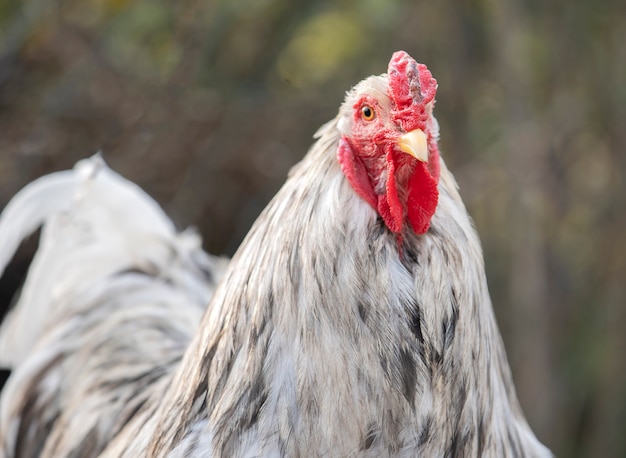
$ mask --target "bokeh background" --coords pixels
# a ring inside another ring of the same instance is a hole
[[[626,457],[626,3],[622,0],[485,0],[418,2],[391,0],[326,1],[250,0],[220,1],[181,0],[1,0],[0,5],[0,208],[20,188],[43,173],[71,167],[75,161],[101,150],[108,164],[155,196],[181,229],[192,224],[200,229],[207,251],[232,254],[260,211],[282,184],[290,167],[304,155],[318,126],[334,116],[346,89],[365,76],[384,72],[392,52],[402,48],[429,66],[439,83],[437,115],[441,125],[443,154],[459,182],[463,196],[482,238],[492,297],[524,409],[538,437],[562,457]],[[33,248],[22,250],[1,283],[2,309],[19,282]]]

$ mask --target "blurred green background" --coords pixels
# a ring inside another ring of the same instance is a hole
[[[110,166],[142,186],[162,204],[180,228],[197,225],[210,252],[232,254],[262,208],[284,182],[288,169],[304,155],[318,126],[334,116],[346,89],[366,76],[384,72],[392,52],[401,48],[428,65],[439,83],[436,113],[441,125],[443,154],[461,186],[461,192],[482,238],[492,297],[524,410],[538,437],[562,457],[625,457],[626,449],[626,173],[626,3],[622,0],[489,1],[485,0],[422,2],[371,0],[337,2],[270,0],[206,1],[127,0],[1,0],[0,5],[0,208],[22,185],[47,172],[71,167],[75,161],[101,150]]]

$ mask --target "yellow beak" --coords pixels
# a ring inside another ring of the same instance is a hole
[[[424,162],[428,162],[428,156],[427,135],[420,129],[416,129],[403,135],[399,138],[397,143],[400,150],[414,157],[420,161]]]

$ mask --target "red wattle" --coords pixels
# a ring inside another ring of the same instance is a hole
[[[337,157],[342,170],[355,192],[375,209],[377,208],[377,199],[367,171],[361,160],[355,155],[350,145],[346,139],[341,137],[337,153]]]
[[[432,176],[426,164],[422,162],[418,162],[414,171],[410,177],[407,185],[408,193],[406,205],[407,205],[407,217],[414,231],[418,234],[423,234],[429,229],[431,219],[436,210],[438,202],[438,197],[437,178]]]
[[[369,175],[364,165],[357,155],[355,155],[350,143],[343,137],[339,144],[337,155],[342,170],[355,192],[375,209],[383,219],[390,231],[397,234],[401,233],[406,218],[414,231],[418,234],[426,233],[430,225],[430,221],[437,207],[438,199],[437,178],[432,176],[427,164],[415,160],[414,168],[406,185],[407,193],[406,202],[402,202],[398,193],[396,172],[397,168],[395,157],[396,152],[389,150],[386,157],[387,177],[385,193],[376,195]]]
[[[392,232],[397,233],[401,232],[404,218],[404,212],[402,204],[398,195],[396,179],[395,175],[396,167],[393,157],[393,153],[388,150],[386,159],[388,176],[387,174],[386,193],[378,196],[378,211],[388,227]]]

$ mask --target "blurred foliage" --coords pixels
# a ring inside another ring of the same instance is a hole
[[[0,4],[0,204],[28,182],[49,171],[71,167],[75,161],[100,149],[111,166],[153,194],[180,226],[198,225],[211,252],[232,254],[256,216],[284,181],[289,167],[305,154],[316,128],[335,115],[345,90],[363,77],[384,72],[392,51],[403,48],[428,65],[439,82],[437,113],[441,125],[442,149],[482,237],[492,296],[515,375],[520,400],[537,435],[560,456],[626,456],[626,335],[620,325],[626,321],[626,3],[617,0],[493,1],[484,0],[424,2],[370,0],[289,2],[285,0],[198,1],[148,0],[3,0]]]

